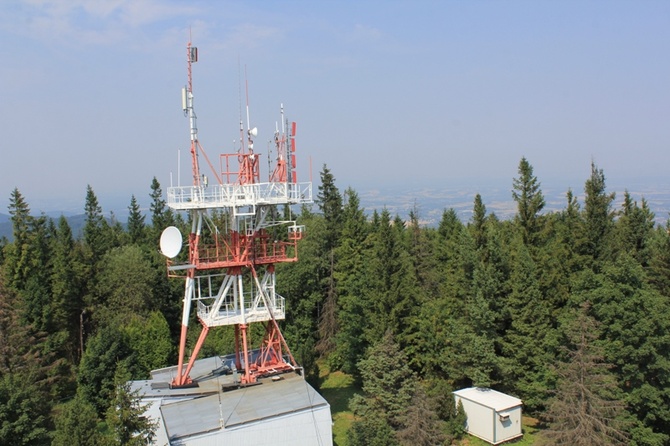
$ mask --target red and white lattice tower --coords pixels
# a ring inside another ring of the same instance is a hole
[[[285,299],[276,292],[275,264],[298,261],[297,244],[305,229],[294,221],[278,220],[278,207],[312,202],[312,182],[297,183],[295,151],[296,124],[285,122],[282,109],[282,130],[276,129],[274,137],[276,157],[265,182],[261,182],[259,154],[254,152],[253,139],[257,134],[256,128],[249,128],[247,107],[247,130],[240,124],[240,147],[235,153],[219,155],[219,169],[214,168],[199,142],[194,109],[191,69],[197,58],[197,49],[189,43],[187,47],[188,84],[181,93],[185,115],[189,118],[193,185],[168,188],[167,203],[171,209],[190,212],[191,229],[188,239],[188,260],[184,262],[168,261],[168,275],[185,277],[185,284],[178,366],[172,387],[186,386],[192,383],[189,374],[210,329],[214,327],[233,325],[235,335],[235,363],[242,385],[254,383],[260,377],[297,369],[296,364],[279,329],[278,321],[285,318]],[[181,236],[176,228],[170,227],[161,235],[161,248],[166,256],[175,258],[181,247]],[[197,317],[203,328],[188,360],[185,356],[189,320],[193,305],[197,310]],[[265,334],[260,347],[250,345],[250,324],[264,324]],[[204,156],[216,180],[211,182],[200,170],[199,154]],[[283,227],[287,231],[280,237],[276,236],[276,229]]]

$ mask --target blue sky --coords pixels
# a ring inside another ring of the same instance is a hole
[[[186,82],[185,47],[190,37],[201,58],[194,66],[194,90],[200,140],[209,157],[234,151],[244,102],[244,71],[248,80],[251,125],[259,128],[255,149],[265,155],[283,102],[288,119],[298,121],[299,180],[308,180],[309,163],[315,184],[324,163],[332,170],[340,188],[400,187],[480,187],[490,183],[511,184],[521,157],[526,156],[542,183],[581,191],[593,158],[612,185],[636,179],[649,186],[666,180],[670,158],[670,1],[320,1],[10,0],[0,4],[0,70],[4,106],[0,112],[0,212],[5,213],[11,191],[17,186],[34,211],[82,210],[87,184],[92,186],[105,210],[129,204],[131,193],[147,206],[151,180],[155,175],[165,189],[176,180],[180,149],[182,185],[188,180],[188,122],[181,110],[180,90]]]

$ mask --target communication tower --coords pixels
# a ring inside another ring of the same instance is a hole
[[[192,185],[168,187],[167,204],[172,210],[189,212],[190,229],[187,259],[176,260],[182,248],[182,235],[176,227],[168,227],[160,237],[161,250],[168,258],[168,276],[185,278],[178,365],[171,387],[181,387],[193,384],[189,375],[210,328],[233,325],[235,337],[235,364],[241,385],[253,384],[261,377],[298,369],[279,328],[278,321],[285,319],[285,299],[276,292],[275,264],[298,261],[297,242],[301,239],[304,228],[291,219],[280,220],[284,207],[312,202],[312,182],[298,183],[296,165],[296,122],[288,123],[281,106],[281,132],[277,126],[274,134],[275,160],[268,159],[267,181],[261,181],[259,153],[254,152],[254,139],[258,133],[256,128],[249,125],[249,108],[247,100],[247,129],[241,121],[239,147],[234,153],[220,154],[217,169],[213,166],[199,142],[192,84],[192,64],[198,61],[197,48],[187,44],[188,84],[182,91],[182,107],[189,120],[192,169]],[[187,362],[186,345],[192,306],[196,306],[197,318],[203,328]],[[250,324],[264,324],[265,334],[258,348],[250,345]],[[212,182],[200,171],[199,156],[204,157],[214,177]]]

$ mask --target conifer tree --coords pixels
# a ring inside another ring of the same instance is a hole
[[[21,298],[21,304],[23,308],[23,317],[25,321],[39,331],[51,333],[55,330],[51,321],[52,316],[51,285],[51,273],[53,265],[53,257],[51,249],[51,241],[54,237],[55,229],[52,222],[43,215],[31,219],[30,226],[23,254],[25,259],[22,282],[15,284]]]
[[[333,175],[324,163],[321,173],[321,183],[318,187],[317,203],[326,223],[326,229],[324,241],[324,252],[329,252],[337,246],[340,237],[342,218],[342,197],[338,189],[335,184],[335,179]]]
[[[358,445],[371,444],[397,444],[396,433],[402,426],[402,421],[415,389],[415,377],[408,364],[407,358],[395,342],[391,332],[387,332],[375,346],[371,347],[366,356],[359,365],[363,382],[363,396],[355,395],[350,404],[357,419],[352,426],[350,438],[350,444]]]
[[[404,223],[396,219],[392,224],[389,211],[385,208],[380,215],[377,230],[370,234],[370,249],[365,253],[369,260],[366,272],[367,279],[366,288],[372,311],[370,315],[371,329],[368,333],[368,342],[372,344],[376,343],[384,333],[390,330],[404,346],[407,340],[407,331],[410,327],[413,314],[419,308],[416,304],[416,278],[403,239]]]
[[[603,352],[597,343],[597,323],[588,315],[589,307],[587,303],[566,322],[565,333],[568,343],[566,360],[557,366],[558,380],[556,394],[549,407],[546,416],[550,423],[550,428],[544,434],[554,445],[587,446],[624,445],[628,443],[622,419],[625,409],[609,365],[605,361]]]
[[[10,203],[8,207],[11,218],[12,226],[13,242],[9,244],[5,252],[6,260],[4,264],[6,271],[7,285],[15,289],[21,289],[27,277],[27,270],[29,261],[27,252],[28,248],[29,229],[32,219],[29,206],[20,192],[16,187],[10,195]]]
[[[362,358],[366,347],[364,332],[366,331],[370,312],[369,301],[366,297],[365,242],[368,233],[366,219],[357,194],[353,189],[349,188],[344,192],[345,202],[343,213],[343,225],[341,242],[336,251],[336,261],[334,275],[336,282],[339,307],[337,317],[338,329],[336,337],[336,350],[328,359],[332,367],[352,374],[357,372],[356,365]]]
[[[129,383],[130,375],[121,364],[117,369],[115,376],[115,389],[112,402],[106,414],[107,423],[112,432],[113,444],[128,446],[142,446],[153,443],[157,426],[156,422],[144,416],[145,411],[147,407],[141,403],[141,397],[138,391],[132,391]]]
[[[109,225],[103,216],[102,209],[94,192],[91,186],[87,184],[87,189],[85,203],[85,224],[83,230],[83,240],[91,254],[92,265],[96,265],[107,250],[111,247],[112,243]]]
[[[156,177],[153,177],[151,184],[151,191],[150,195],[151,201],[150,207],[151,215],[151,232],[150,239],[157,243],[162,232],[168,226],[176,224],[176,219],[171,209],[167,205],[163,197],[161,186]]]
[[[645,430],[644,441],[634,440],[638,444],[661,444],[668,439],[666,426],[670,425],[670,397],[666,391],[670,386],[670,364],[667,360],[666,352],[670,351],[670,340],[666,335],[670,330],[670,302],[646,284],[644,269],[629,255],[619,255],[615,262],[603,264],[600,274],[587,270],[575,280],[574,302],[592,302],[591,313],[600,325],[601,340],[606,362],[613,365],[612,371],[624,393],[624,399],[630,413],[636,417],[641,425],[631,431],[635,437]]]
[[[0,445],[48,445],[51,422],[49,415],[53,399],[50,394],[50,388],[53,383],[49,376],[53,361],[49,354],[45,352],[45,336],[21,321],[17,306],[17,296],[9,289],[5,288],[0,274]]]
[[[423,390],[422,386],[418,385],[416,388],[406,412],[402,419],[402,428],[397,432],[397,437],[401,445],[414,446],[430,446],[443,444],[445,437],[441,429],[441,424],[434,409],[431,405],[431,400]]]
[[[641,199],[641,207],[631,196],[627,189],[624,193],[624,201],[621,209],[619,213],[619,218],[615,224],[616,232],[618,236],[616,251],[631,254],[644,268],[649,265],[651,250],[651,244],[654,226],[654,214],[649,208],[645,199]]]
[[[505,309],[510,315],[511,325],[505,332],[501,348],[504,357],[506,382],[513,383],[514,388],[524,401],[524,405],[531,413],[544,407],[553,378],[547,365],[553,361],[556,346],[555,331],[552,325],[552,306],[540,293],[536,266],[526,245],[520,243],[516,248],[516,257],[511,277],[511,292]]]
[[[615,197],[615,193],[606,193],[605,177],[602,169],[598,169],[593,161],[591,164],[591,175],[585,184],[585,195],[584,218],[586,239],[585,248],[585,253],[591,257],[594,261],[606,260],[611,247],[611,243],[610,236],[613,225],[613,213],[611,209],[611,205]]]
[[[80,246],[74,240],[70,226],[66,218],[62,216],[58,219],[58,224],[51,248],[52,254],[53,267],[50,278],[52,291],[50,323],[49,332],[53,334],[52,341],[60,356],[66,359],[69,367],[74,367],[78,362],[83,352],[83,337],[81,319],[84,308],[82,280],[81,276],[82,270]],[[67,375],[74,376],[73,372]]]
[[[524,243],[531,246],[535,246],[538,242],[537,238],[541,227],[539,212],[544,208],[545,202],[538,180],[533,174],[533,168],[524,156],[520,162],[518,168],[519,177],[514,179],[512,195],[518,206],[518,210],[515,218],[522,231]]]
[[[654,235],[654,240],[652,254],[649,271],[649,281],[661,295],[670,296],[670,218],[666,222],[665,227],[657,229]]]
[[[475,242],[475,248],[478,250],[486,245],[486,231],[485,227],[486,219],[486,208],[483,203],[481,195],[477,193],[474,200],[473,218],[471,224],[469,225]]]
[[[98,429],[98,418],[95,410],[92,405],[79,396],[76,396],[73,400],[69,402],[61,408],[55,419],[55,431],[52,446],[97,446],[104,445],[106,440]]]
[[[78,368],[78,394],[95,407],[98,416],[103,417],[114,398],[115,386],[115,374],[118,367],[125,367],[125,370],[130,370],[132,377],[136,368],[137,360],[129,346],[119,326],[103,326],[88,340],[84,354]]]
[[[317,247],[318,251],[317,262],[317,276],[319,280],[319,289],[315,291],[321,296],[317,303],[318,311],[318,327],[319,337],[317,343],[317,347],[321,354],[329,353],[334,347],[334,339],[337,329],[337,317],[338,299],[334,271],[336,261],[335,250],[339,244],[342,220],[342,197],[335,184],[335,178],[325,164],[321,173],[321,180],[317,201],[323,220],[323,230]]]
[[[128,208],[129,210],[129,214],[127,224],[127,230],[131,243],[136,244],[141,244],[144,240],[145,224],[144,226],[145,216],[141,212],[139,205],[134,195],[132,195],[130,204]]]

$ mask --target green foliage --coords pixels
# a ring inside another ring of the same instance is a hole
[[[623,255],[614,263],[605,263],[600,274],[584,274],[579,285],[579,291],[576,295],[581,301],[591,301],[593,316],[601,325],[603,346],[606,361],[612,364],[620,387],[625,393],[625,400],[630,412],[646,426],[659,436],[665,434],[670,423],[670,365],[667,354],[670,350],[670,340],[667,335],[670,330],[670,309],[668,299],[647,286],[643,268],[630,256]]]
[[[352,405],[355,415],[364,419],[384,419],[389,426],[396,429],[402,425],[402,419],[411,400],[415,387],[415,375],[409,367],[407,358],[395,342],[391,332],[387,332],[383,338],[375,345],[369,349],[365,359],[361,360],[359,367],[362,379],[364,396],[352,400]]]
[[[142,249],[135,245],[129,245],[121,247],[114,248],[107,252],[101,260],[99,278],[96,289],[97,301],[95,305],[101,308],[99,320],[100,324],[108,323],[115,319],[123,319],[135,314],[146,315],[154,302],[152,285],[156,271],[146,257]]]
[[[472,233],[476,248],[480,249],[486,245],[486,233],[485,229],[486,217],[486,208],[483,203],[481,195],[477,193],[474,200],[473,218],[469,227]]]
[[[175,348],[170,337],[170,332],[168,324],[164,316],[159,311],[153,311],[146,317],[136,315],[131,317],[127,324],[123,326],[124,336],[127,341],[129,347],[134,353],[134,357],[137,358],[137,373],[149,378],[149,371],[169,366],[169,361],[173,355]]]
[[[46,391],[33,381],[33,371],[24,370],[20,372],[0,373],[0,444],[15,445],[41,445],[48,444],[49,420],[48,416],[49,406]]]
[[[118,368],[115,377],[115,390],[112,401],[106,414],[107,423],[112,433],[112,440],[110,444],[128,446],[143,446],[152,443],[157,425],[154,421],[144,416],[147,407],[141,404],[141,398],[137,391],[131,391],[129,381],[130,376],[123,366]]]
[[[139,205],[134,195],[132,195],[130,204],[128,208],[129,210],[129,214],[127,224],[127,229],[130,243],[137,244],[143,243],[145,238],[145,217],[141,212]]]
[[[49,387],[52,383],[48,373],[53,364],[42,353],[44,338],[38,334],[33,334],[31,328],[21,324],[15,305],[17,299],[11,291],[6,289],[0,279],[0,444],[15,445],[43,445],[49,443],[51,399],[49,393]]]
[[[326,231],[324,235],[324,251],[327,252],[335,248],[338,243],[341,229],[342,217],[342,197],[338,189],[335,184],[335,179],[331,171],[324,165],[320,175],[321,183],[318,187],[319,192],[317,196],[317,202],[326,224]]]
[[[89,249],[91,254],[91,259],[94,264],[100,260],[106,251],[112,247],[112,236],[108,221],[103,216],[101,207],[95,194],[92,187],[88,184],[87,188],[85,202],[85,212],[86,218],[85,225],[83,229],[83,240]]]
[[[416,388],[406,412],[401,419],[402,428],[397,433],[397,437],[401,445],[414,445],[429,446],[443,443],[446,440],[443,431],[442,423],[439,423],[435,405],[432,400],[428,398],[422,386],[418,385]]]
[[[99,416],[103,415],[109,407],[113,398],[115,389],[115,383],[114,379],[116,371],[119,366],[136,373],[134,368],[137,361],[122,331],[117,326],[104,326],[99,329],[97,333],[88,340],[85,352],[79,365],[78,376],[78,392],[82,398],[94,406]],[[143,372],[140,376],[144,376]]]
[[[602,347],[595,343],[598,337],[596,321],[588,315],[589,306],[586,302],[580,310],[573,313],[565,320],[563,329],[566,340],[566,358],[557,365],[558,379],[556,393],[545,415],[551,426],[544,435],[557,445],[593,446],[600,445],[621,445],[628,444],[623,419],[625,411],[620,389],[617,388],[615,378],[604,358]]]
[[[614,215],[611,209],[611,205],[615,197],[615,193],[606,193],[605,177],[602,169],[598,169],[593,161],[591,164],[591,175],[585,184],[585,205],[584,209],[585,235],[585,253],[590,256],[595,260],[603,260],[607,259],[611,248],[610,244],[611,242],[610,237],[613,226],[613,219]]]
[[[89,403],[79,396],[77,396],[71,401],[61,407],[55,418],[55,429],[52,446],[97,446],[105,444],[107,440],[98,429],[99,420],[94,407]]]
[[[552,374],[546,365],[550,363],[555,355],[556,343],[556,333],[550,308],[546,303],[538,287],[537,270],[528,250],[523,244],[517,247],[517,255],[511,277],[512,287],[507,306],[511,323],[504,336],[501,348],[504,357],[505,369],[505,382],[514,384],[518,392],[524,395],[524,404],[527,410],[534,411],[543,408],[552,384]]]
[[[516,216],[516,220],[521,228],[523,236],[524,243],[534,246],[538,243],[537,237],[541,227],[541,223],[539,214],[544,207],[545,203],[538,180],[533,174],[533,168],[524,156],[519,163],[518,171],[519,177],[514,179],[512,195],[518,206],[518,211]]]
[[[622,253],[626,253],[634,257],[636,261],[644,267],[648,267],[651,256],[651,247],[654,225],[654,215],[649,208],[645,199],[641,199],[641,207],[633,200],[629,192],[625,190],[624,197],[624,202],[619,213],[619,218],[615,225],[615,230],[618,237],[616,244],[616,250]]]
[[[349,446],[394,446],[399,444],[391,427],[385,419],[372,417],[373,418],[366,418],[362,420],[354,422],[349,430],[348,441]]]
[[[621,208],[613,210],[614,194],[606,190],[604,172],[592,163],[583,202],[568,189],[564,210],[546,213],[540,185],[528,160],[522,158],[511,190],[518,207],[514,220],[502,221],[487,210],[480,194],[475,195],[472,220],[465,225],[453,209],[445,210],[437,228],[424,227],[416,205],[406,222],[386,209],[363,211],[357,193],[349,187],[341,196],[332,172],[324,165],[315,213],[305,205],[296,219],[308,230],[299,245],[300,262],[277,265],[277,292],[286,297],[287,315],[281,327],[288,344],[314,386],[321,384],[319,370],[324,366],[349,373],[352,382],[341,396],[324,387],[338,407],[362,385],[363,394],[351,400],[353,414],[341,409],[351,444],[434,444],[451,441],[462,433],[463,416],[453,404],[452,389],[474,385],[491,386],[520,397],[525,403],[525,411],[539,416],[548,410],[549,396],[563,392],[576,348],[563,352],[561,345],[575,346],[569,335],[581,303],[592,303],[587,316],[599,325],[585,352],[603,358],[593,362],[589,379],[607,376],[600,388],[627,408],[618,416],[631,445],[666,445],[670,438],[670,224],[657,228],[648,203],[625,192]],[[106,220],[91,186],[87,186],[83,237],[76,238],[66,220],[30,215],[30,207],[17,188],[11,193],[9,210],[13,227],[13,241],[0,240],[0,370],[0,444],[60,444],[77,444],[134,441],[120,426],[131,425],[133,397],[115,375],[118,369],[141,379],[152,369],[173,363],[183,284],[166,278],[164,258],[156,250],[161,231],[168,226],[189,224],[168,208],[156,178],[151,182],[151,222],[146,221],[132,195],[126,228],[112,216]],[[211,332],[201,354],[229,353],[232,348],[233,331],[224,329]],[[99,438],[96,423],[104,416],[109,431]],[[54,401],[68,400],[76,391],[78,398],[53,410]],[[287,220],[295,218],[288,206],[282,210]],[[263,336],[252,327],[253,339]]]

